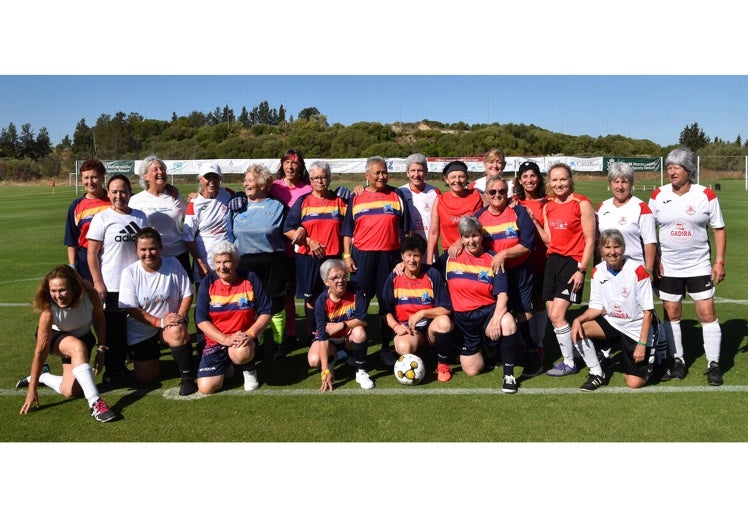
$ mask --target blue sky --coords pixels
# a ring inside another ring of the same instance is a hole
[[[273,75],[190,76],[178,75],[71,76],[65,75],[13,75],[2,77],[0,88],[0,126],[30,124],[35,133],[44,125],[56,145],[66,134],[72,137],[77,122],[83,117],[92,126],[101,113],[113,115],[118,111],[139,113],[146,118],[169,120],[172,114],[187,115],[193,110],[208,112],[228,104],[238,115],[244,105],[249,110],[266,99],[274,109],[282,105],[295,117],[304,108],[315,107],[333,123],[348,125],[357,121],[412,122],[426,119],[449,123],[461,121],[471,124],[491,122],[533,124],[552,131],[575,135],[598,135],[616,134],[651,140],[663,146],[676,144],[682,128],[695,122],[710,136],[732,141],[738,136],[748,139],[748,76],[544,75],[442,75],[311,75],[295,76]]]

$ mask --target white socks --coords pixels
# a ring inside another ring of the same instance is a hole
[[[668,345],[671,353],[677,358],[684,360],[684,351],[680,325],[680,321],[668,321],[664,323],[665,325],[665,329],[668,341]]]
[[[583,357],[585,363],[589,369],[591,375],[604,376],[604,373],[599,363],[595,348],[590,339],[584,337],[577,345],[578,350]]]
[[[708,368],[710,361],[719,362],[721,343],[721,328],[719,324],[719,320],[715,318],[715,321],[710,323],[702,323],[702,330],[704,349]]]
[[[39,383],[44,385],[52,389],[57,393],[61,393],[62,375],[55,375],[48,373],[41,373],[39,377]]]
[[[574,366],[574,348],[571,335],[571,328],[568,323],[562,327],[556,328],[554,326],[554,330],[564,362],[567,366],[572,367]]]
[[[85,363],[72,369],[72,372],[82,389],[85,397],[91,407],[100,398],[98,390],[95,384],[93,372],[89,364]]]

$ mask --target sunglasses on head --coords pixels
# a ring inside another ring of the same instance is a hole
[[[502,195],[502,196],[507,194],[507,189],[491,189],[487,191],[490,196],[494,196],[497,194]]]

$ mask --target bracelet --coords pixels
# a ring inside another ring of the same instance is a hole
[[[644,346],[645,347],[647,346],[646,342],[642,341],[638,341],[637,344],[638,345]]]
[[[106,352],[109,348],[108,346],[101,344],[100,343],[97,347],[97,351],[102,353]]]
[[[584,275],[586,275],[586,269],[582,268],[578,268],[577,271]]]
[[[343,329],[349,329],[349,327],[346,321],[342,321],[343,327]]]
[[[256,337],[255,333],[253,332],[251,328],[247,330],[247,336],[251,339],[255,339]]]
[[[715,263],[713,264],[718,265],[716,264],[724,265],[724,261],[715,261]]]
[[[160,328],[163,329],[164,327],[164,318],[161,318],[160,321]]]
[[[345,253],[343,253],[342,256],[343,259],[351,258],[351,254]]]
[[[68,268],[69,267],[73,269],[76,269],[77,266],[76,263],[71,263],[73,264],[68,264]]]
[[[327,369],[323,369],[321,372],[322,379],[324,380],[324,378],[331,374],[331,372],[329,368]]]
[[[649,274],[653,274],[653,268],[645,268],[646,270]]]

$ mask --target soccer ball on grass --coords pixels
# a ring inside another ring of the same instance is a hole
[[[422,381],[426,373],[425,365],[421,358],[414,354],[406,354],[400,356],[394,364],[394,372],[395,376],[400,383],[406,385],[416,385]]]

